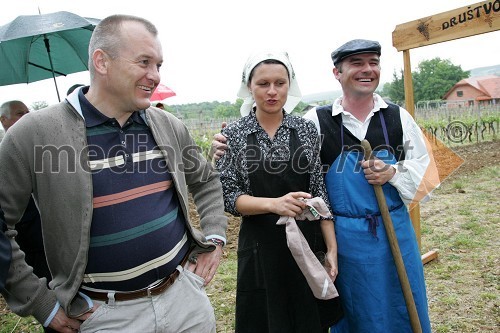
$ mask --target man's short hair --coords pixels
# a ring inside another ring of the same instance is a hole
[[[11,105],[14,104],[20,103],[25,104],[21,101],[17,100],[13,100],[3,103],[0,107],[0,116],[3,116],[10,119],[11,115]]]

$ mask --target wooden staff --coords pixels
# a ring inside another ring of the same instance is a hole
[[[394,261],[396,266],[399,279],[402,289],[407,309],[409,314],[410,322],[413,333],[421,333],[422,331],[418,314],[411,289],[399,246],[397,238],[392,221],[388,208],[383,190],[381,185],[373,185],[376,197],[390,245]],[[361,144],[364,150],[364,160],[374,160],[370,143],[366,140],[362,140]]]

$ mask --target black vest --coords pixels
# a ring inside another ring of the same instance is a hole
[[[323,165],[327,168],[332,165],[338,156],[344,151],[362,151],[359,140],[348,130],[344,127],[341,128],[342,118],[341,114],[332,117],[332,105],[318,107],[316,111],[320,126],[322,143],[320,156]],[[379,111],[382,112],[387,127],[389,142],[389,146],[387,146],[385,140],[380,118],[377,112],[371,119],[365,139],[368,140],[373,150],[388,149],[395,157],[397,161],[404,160],[405,156],[403,148],[403,132],[401,123],[399,106],[388,103],[388,107]],[[341,129],[344,131],[344,147],[342,147],[341,134]]]

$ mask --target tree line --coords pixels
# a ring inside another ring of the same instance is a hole
[[[416,105],[420,101],[441,100],[446,93],[458,82],[463,79],[470,77],[470,71],[466,71],[462,70],[461,66],[454,65],[450,60],[445,60],[437,57],[433,59],[420,62],[416,70],[412,72],[412,78],[414,93],[414,100]],[[389,83],[384,84],[383,88],[379,92],[382,96],[399,105],[403,104],[405,100],[403,70],[400,70],[399,75],[395,70],[393,74],[393,81]]]
[[[463,79],[470,77],[470,71],[463,71],[460,65],[455,65],[449,60],[445,60],[437,57],[433,59],[424,61],[419,64],[416,70],[412,72],[412,77],[414,92],[414,100],[416,104],[420,101],[441,100],[444,95],[458,82]],[[213,118],[228,118],[240,116],[239,110],[243,100],[238,98],[235,103],[225,102],[210,102],[167,106],[167,110],[185,119],[197,118],[201,120],[205,120]],[[405,100],[403,70],[398,73],[394,70],[393,77],[393,81],[385,84],[376,91],[384,98],[399,105],[403,105]],[[301,115],[309,104],[302,102],[297,105],[293,112]],[[333,100],[326,101],[317,101],[317,105],[325,105],[333,102]]]
[[[437,57],[430,60],[422,61],[416,70],[412,72],[412,76],[414,91],[414,99],[416,104],[420,101],[441,100],[445,93],[449,91],[455,84],[461,80],[470,76],[470,71],[463,71],[460,65],[455,65],[449,60],[441,59]],[[223,102],[218,101],[172,105],[166,105],[166,111],[171,113],[182,119],[193,119],[206,120],[216,118],[225,118],[240,117],[239,109],[243,102],[242,98],[237,100],[233,103],[227,101]],[[403,105],[405,100],[403,72],[402,68],[398,74],[395,70],[393,76],[393,81],[384,84],[382,88],[377,91],[381,96],[399,105]],[[297,105],[293,112],[299,114],[303,113],[308,104],[302,102]],[[48,105],[46,102],[36,102],[31,105],[32,109],[37,110]],[[334,102],[333,101],[317,101],[317,104],[322,105]]]

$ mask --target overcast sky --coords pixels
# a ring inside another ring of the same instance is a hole
[[[378,40],[382,46],[382,84],[391,81],[394,70],[398,72],[403,68],[403,53],[396,50],[392,45],[392,33],[397,25],[480,2],[455,0],[427,0],[411,1],[389,0],[380,1],[366,0],[349,1],[315,0],[300,1],[286,0],[256,0],[248,1],[228,0],[124,1],[88,0],[84,1],[40,0],[19,0],[3,6],[0,12],[0,25],[4,25],[20,15],[36,15],[39,7],[42,14],[65,10],[87,17],[102,18],[112,14],[132,14],[147,18],[158,27],[164,53],[164,65],[161,70],[162,82],[176,92],[177,96],[167,99],[166,104],[179,104],[209,101],[235,101],[243,66],[248,55],[254,50],[268,48],[284,50],[288,52],[295,70],[303,95],[341,89],[332,72],[331,52],[346,41],[357,38]],[[439,57],[461,66],[463,70],[500,64],[500,31],[485,34],[410,50],[412,70],[416,68],[419,62]],[[0,103],[10,99],[20,99],[29,105],[36,101],[46,101],[50,104],[57,102],[57,96],[52,79],[33,83],[0,87]],[[68,88],[75,83],[89,84],[88,71],[57,78],[58,87],[62,98]]]

